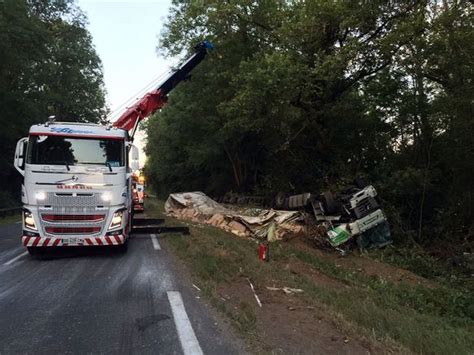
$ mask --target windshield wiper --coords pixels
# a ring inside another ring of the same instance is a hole
[[[69,165],[67,161],[64,161],[64,163],[68,171],[70,171],[70,169]]]
[[[109,169],[110,173],[111,172],[113,171],[110,163],[109,162],[105,162],[105,164]]]

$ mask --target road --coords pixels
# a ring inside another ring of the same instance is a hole
[[[199,293],[185,277],[181,277],[180,267],[160,241],[160,237],[154,238],[150,235],[137,235],[130,240],[128,252],[122,255],[102,249],[91,249],[54,253],[52,259],[40,260],[32,258],[20,244],[21,223],[0,226],[0,353],[80,353],[201,354],[225,354],[242,352],[241,346],[225,331],[226,326],[216,319],[209,307],[199,299]]]

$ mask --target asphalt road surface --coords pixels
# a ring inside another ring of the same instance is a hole
[[[55,252],[46,260],[39,260],[30,256],[20,244],[21,223],[0,226],[0,353],[45,353],[184,354],[220,354],[239,353],[243,350],[225,329],[199,297],[191,282],[180,276],[179,267],[160,242],[160,236],[146,235],[137,235],[130,240],[128,252],[122,255],[103,249],[85,248]]]

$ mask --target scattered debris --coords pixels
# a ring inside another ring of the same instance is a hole
[[[240,214],[236,211],[225,207],[216,202],[201,192],[182,193],[170,194],[165,204],[165,210],[168,215],[178,218],[209,224],[227,231],[242,237],[254,237],[271,241],[286,239],[304,233],[303,214],[299,211],[291,211],[261,210],[257,216]]]
[[[275,287],[269,287],[267,286],[266,288],[271,291],[282,291],[287,294],[297,293],[301,293],[304,291],[301,289],[286,287],[281,288]]]
[[[201,289],[197,286],[194,284],[192,284],[193,287],[199,291],[201,291]]]
[[[256,292],[253,285],[250,281],[251,280],[247,278],[247,280],[254,294],[255,300],[256,298],[257,304],[260,306],[258,307],[262,307],[262,304],[257,294],[256,293]]]
[[[266,240],[270,242],[287,239],[299,236],[308,236],[314,239],[318,246],[331,246],[345,256],[351,246],[355,245],[362,250],[385,246],[391,243],[390,227],[377,199],[377,192],[373,186],[369,185],[347,188],[335,194],[327,191],[320,194],[307,193],[290,196],[279,194],[275,203],[278,208],[284,208],[292,210],[257,209],[255,208],[239,210],[226,207],[213,200],[201,192],[190,192],[170,194],[165,204],[165,209],[168,215],[181,219],[208,224],[242,237],[253,237]]]

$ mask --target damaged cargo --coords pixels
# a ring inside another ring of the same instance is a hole
[[[168,215],[178,218],[209,224],[240,236],[263,238],[269,241],[281,240],[293,235],[303,234],[304,229],[303,220],[304,222],[303,214],[299,211],[291,211],[261,210],[257,216],[249,215],[245,215],[224,206],[218,203],[201,192],[187,192],[185,193],[176,193],[170,194],[165,204],[165,210]]]
[[[165,210],[168,215],[178,218],[209,224],[240,236],[265,239],[269,242],[286,239],[297,236],[305,236],[310,237],[326,245],[339,249],[344,245],[356,244],[360,249],[369,249],[375,247],[381,247],[391,242],[389,225],[377,199],[377,192],[373,186],[369,185],[362,188],[351,187],[335,194],[327,192],[318,195],[309,193],[290,196],[279,195],[276,201],[279,209],[265,209],[249,211],[233,209],[218,203],[201,192],[190,192],[170,194],[165,204]]]

